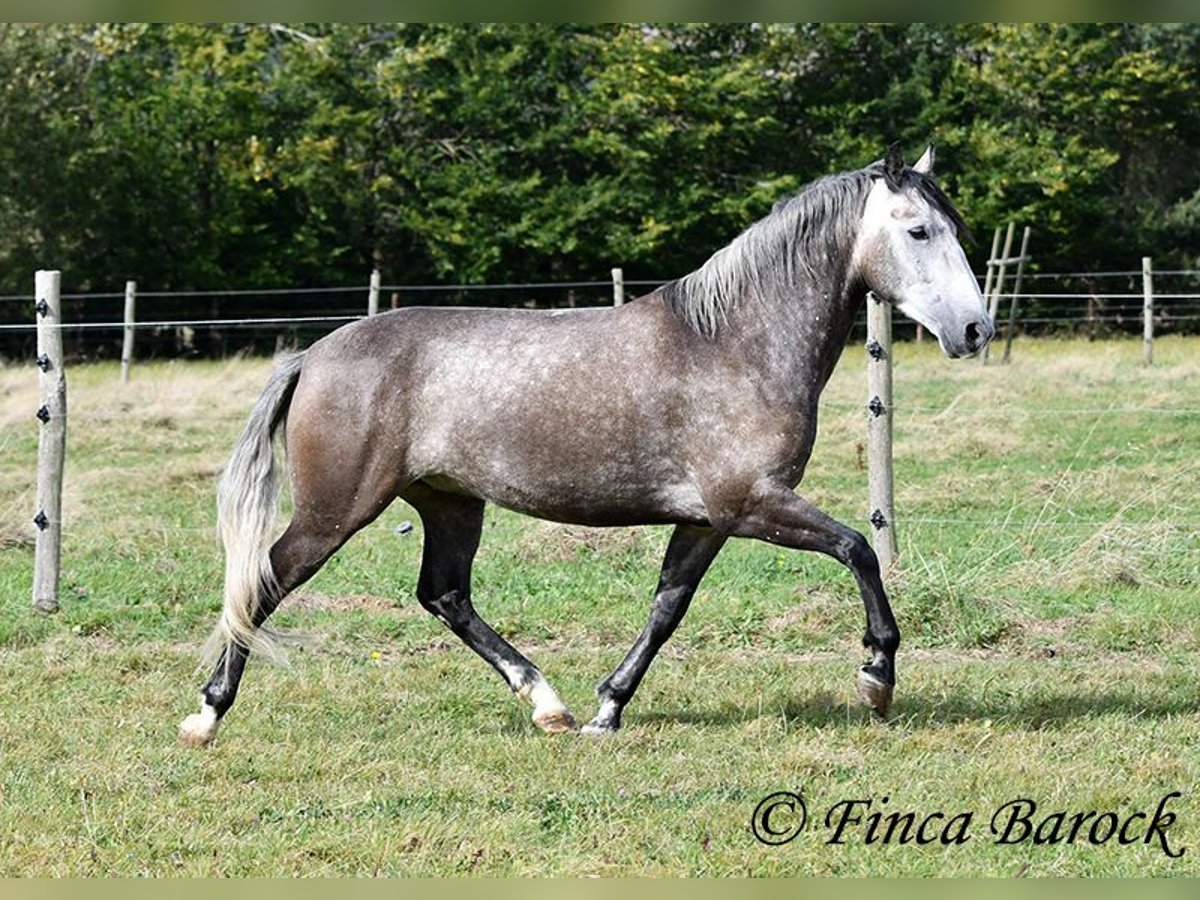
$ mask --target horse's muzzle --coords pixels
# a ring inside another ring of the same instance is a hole
[[[968,322],[963,328],[962,332],[956,336],[957,340],[944,342],[944,348],[947,355],[952,358],[957,358],[973,356],[980,352],[995,336],[996,330],[993,322],[990,317],[985,315],[982,319]]]
[[[995,335],[995,327],[989,316],[980,322],[969,322],[965,328],[965,342],[969,353],[976,353],[989,343]]]

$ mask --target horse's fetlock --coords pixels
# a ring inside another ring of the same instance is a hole
[[[217,712],[218,717],[223,716],[233,704],[236,694],[230,690],[226,684],[222,683],[217,685],[208,685],[202,691],[203,702]]]
[[[900,633],[898,629],[894,628],[882,628],[875,636],[875,641],[877,648],[890,657],[894,656],[900,645]]]
[[[868,629],[863,636],[863,647],[876,652],[881,653],[890,658],[894,656],[900,645],[900,632],[896,627],[881,626],[874,630]]]

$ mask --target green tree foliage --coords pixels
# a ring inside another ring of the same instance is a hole
[[[1195,26],[1170,27],[1133,25],[969,26],[967,52],[959,55],[954,79],[963,95],[949,107],[961,112],[950,134],[965,151],[974,175],[963,179],[962,204],[987,221],[1015,218],[1035,225],[1047,250],[1064,265],[1128,269],[1142,253],[1194,263],[1195,247],[1160,227],[1164,219],[1198,188],[1197,169],[1187,161],[1200,131]]]
[[[915,155],[929,139],[939,143],[942,178],[979,232],[1012,218],[1035,226],[1043,266],[1128,268],[1145,252],[1164,262],[1195,265],[1200,231],[1200,171],[1192,161],[1200,134],[1200,27],[1193,25],[566,25],[0,25],[0,281],[6,291],[23,290],[34,267],[62,267],[76,290],[113,290],[129,276],[157,289],[362,283],[364,270],[379,265],[390,282],[600,279],[617,263],[632,277],[670,277],[690,270],[780,198],[824,173],[865,164],[898,139]]]

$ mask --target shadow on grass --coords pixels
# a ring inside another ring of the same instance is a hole
[[[887,722],[913,731],[988,720],[1031,729],[1060,726],[1079,721],[1115,715],[1132,719],[1157,719],[1193,715],[1200,711],[1200,691],[1195,683],[1177,682],[1174,694],[1161,687],[1135,689],[1118,685],[1086,690],[1077,685],[1064,685],[1059,688],[1038,687],[1044,692],[1035,696],[1010,693],[994,686],[985,692],[966,690],[934,697],[918,694],[899,695]],[[761,719],[781,719],[794,726],[857,728],[880,721],[872,712],[843,696],[823,691],[800,697],[779,695],[759,705],[737,705],[727,702],[711,706],[653,710],[638,714],[632,708],[626,724],[636,727],[638,723],[676,723],[723,727],[734,726]]]

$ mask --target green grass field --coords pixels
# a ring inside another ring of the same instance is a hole
[[[30,601],[36,443],[36,371],[29,365],[0,371],[0,875],[743,875],[1200,875],[1200,455],[1200,339],[1157,341],[1153,370],[1140,366],[1140,342],[1020,341],[1011,367],[944,360],[930,343],[897,347],[896,476],[901,565],[888,581],[904,637],[892,720],[878,723],[853,700],[863,612],[850,575],[829,560],[739,541],[728,545],[612,738],[542,735],[496,676],[415,603],[420,527],[412,510],[397,503],[283,606],[278,624],[309,635],[287,669],[251,664],[240,698],[213,746],[197,752],[177,745],[177,722],[197,707],[197,650],[219,611],[221,559],[213,533],[214,480],[270,365],[266,360],[141,364],[123,389],[114,363],[72,368],[61,612],[36,615]],[[666,529],[599,530],[550,525],[491,509],[476,569],[475,605],[534,660],[581,718],[595,712],[594,684],[618,662],[645,621]],[[863,353],[851,347],[827,390],[819,440],[801,492],[866,531]],[[1053,811],[1150,812],[1173,790],[1169,859],[1157,840],[1129,842],[998,845],[988,827],[993,811],[1016,797],[1036,800],[1040,818]],[[870,812],[973,813],[969,840],[959,845],[867,842],[867,819],[834,845],[822,819],[837,801],[872,798]],[[804,789],[809,827],[787,846],[759,845],[749,826],[758,801],[774,791]],[[394,532],[405,518],[418,525],[407,537]]]

